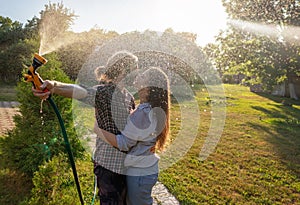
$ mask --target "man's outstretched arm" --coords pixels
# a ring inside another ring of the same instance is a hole
[[[78,85],[74,84],[63,83],[61,82],[55,81],[45,80],[43,84],[40,86],[40,90],[32,88],[33,93],[34,95],[43,99],[47,99],[50,95],[51,94],[55,94],[63,96],[68,98],[81,99],[86,97],[88,93],[86,89]],[[47,92],[43,92],[43,91],[46,87],[49,91]]]

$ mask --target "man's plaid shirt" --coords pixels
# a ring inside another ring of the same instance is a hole
[[[99,127],[105,130],[114,134],[120,134],[120,131],[124,129],[128,117],[130,113],[135,107],[134,98],[125,88],[121,90],[114,83],[110,83],[98,85],[96,90],[96,94],[92,91],[88,89],[90,95],[86,98],[90,98],[95,95],[94,102],[96,119]],[[96,147],[94,155],[94,161],[99,165],[107,169],[120,174],[125,174],[124,165],[124,161],[126,153],[120,151],[116,148],[97,137],[96,142]],[[84,101],[88,99],[82,100]]]

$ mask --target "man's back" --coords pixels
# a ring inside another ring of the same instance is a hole
[[[121,129],[122,131],[126,124],[127,118],[131,110],[133,110],[135,106],[133,96],[125,89],[120,90],[117,86],[111,83],[107,83],[98,86],[95,98],[95,114],[97,122],[99,127],[107,131],[115,134],[119,134]],[[124,174],[124,167],[123,165],[126,154],[120,151],[109,144],[105,142],[99,138],[97,138],[96,143],[96,149],[94,155],[94,160],[97,164],[102,166],[107,169],[120,174]]]

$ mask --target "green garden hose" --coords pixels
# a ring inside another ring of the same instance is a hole
[[[79,196],[81,204],[83,205],[84,203],[82,195],[79,181],[77,173],[74,159],[71,148],[66,131],[61,115],[55,103],[51,97],[51,95],[48,99],[57,116],[62,132],[66,148],[69,158],[71,166],[73,173],[74,178]]]

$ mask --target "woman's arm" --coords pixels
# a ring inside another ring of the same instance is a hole
[[[118,147],[116,136],[116,135],[109,132],[105,130],[98,127],[98,125],[97,120],[94,125],[94,131],[97,135],[99,137],[106,142],[110,144],[115,147]]]
[[[116,135],[109,132],[105,130],[98,127],[98,123],[96,122],[95,122],[94,127],[94,131],[97,135],[99,137],[106,142],[119,149],[120,150],[125,151],[129,151],[130,148],[134,146],[137,142],[138,141],[129,138],[122,134]]]
[[[40,87],[41,90],[36,89],[32,88],[33,93],[34,95],[43,99],[47,99],[52,93],[60,95],[66,97],[70,98],[81,99],[87,96],[87,90],[78,85],[74,84],[69,84],[56,81],[53,81],[45,80],[43,84]],[[46,88],[50,91],[46,92],[42,91]]]

